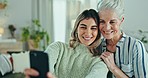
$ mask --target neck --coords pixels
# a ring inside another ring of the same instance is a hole
[[[113,38],[109,39],[108,38],[106,43],[108,44],[106,45],[115,46],[121,38],[122,37],[122,33],[119,33],[119,35]]]
[[[110,39],[108,39],[106,43],[107,43],[108,46],[115,46],[117,43],[117,41]]]

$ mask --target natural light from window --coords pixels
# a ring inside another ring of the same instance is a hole
[[[66,31],[65,26],[66,28],[66,0],[53,0],[53,17],[54,15],[53,20],[54,24],[53,22],[54,28],[54,41],[58,41],[65,42],[65,35]]]

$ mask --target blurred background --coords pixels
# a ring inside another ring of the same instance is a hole
[[[14,43],[17,42],[22,42],[23,37],[27,38],[25,28],[30,31],[34,31],[29,29],[37,29],[37,31],[43,29],[48,35],[49,39],[46,38],[46,42],[44,38],[43,40],[42,38],[38,45],[43,45],[48,42],[50,44],[51,42],[60,41],[68,43],[68,41],[70,37],[71,30],[75,21],[75,20],[80,12],[81,12],[85,9],[89,9],[91,8],[95,9],[97,8],[97,4],[99,0],[0,0],[1,3],[5,3],[7,5],[3,8],[0,7],[0,41],[1,43],[5,42],[9,44],[12,42]],[[147,39],[148,33],[148,9],[145,9],[148,7],[147,2],[148,4],[148,0],[124,0],[125,2],[125,20],[122,26],[122,28],[126,33],[139,39],[143,41],[147,46],[148,42],[147,44],[148,37]],[[29,48],[24,48],[24,42],[18,45],[23,45],[22,47],[18,46],[19,48],[23,47],[21,50],[25,50]],[[36,25],[38,26],[33,27],[31,26]],[[43,48],[45,49],[48,44]],[[5,45],[0,45],[0,46],[4,46]],[[35,21],[37,22],[33,22],[33,20]],[[21,49],[17,49],[15,50],[19,50]],[[28,41],[28,39],[25,40]],[[5,46],[8,47],[8,45]],[[41,27],[36,27],[39,26]],[[26,28],[29,27],[28,29]],[[25,36],[24,34],[25,31]]]

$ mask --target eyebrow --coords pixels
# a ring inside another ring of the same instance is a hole
[[[117,21],[117,19],[112,19],[109,21]],[[102,19],[100,19],[100,21],[105,21]]]
[[[82,24],[79,25],[82,26],[86,26],[88,25]],[[92,27],[99,27],[96,25],[92,25]]]
[[[92,27],[99,27],[97,25],[93,25]]]
[[[80,26],[86,26],[88,25],[83,24],[80,24]]]

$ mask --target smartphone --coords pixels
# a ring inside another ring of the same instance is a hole
[[[30,67],[38,71],[39,72],[39,76],[35,77],[30,77],[33,78],[47,78],[47,72],[49,72],[49,62],[48,64],[49,60],[48,62],[48,57],[47,53],[46,53],[42,51],[31,51],[30,54]]]

